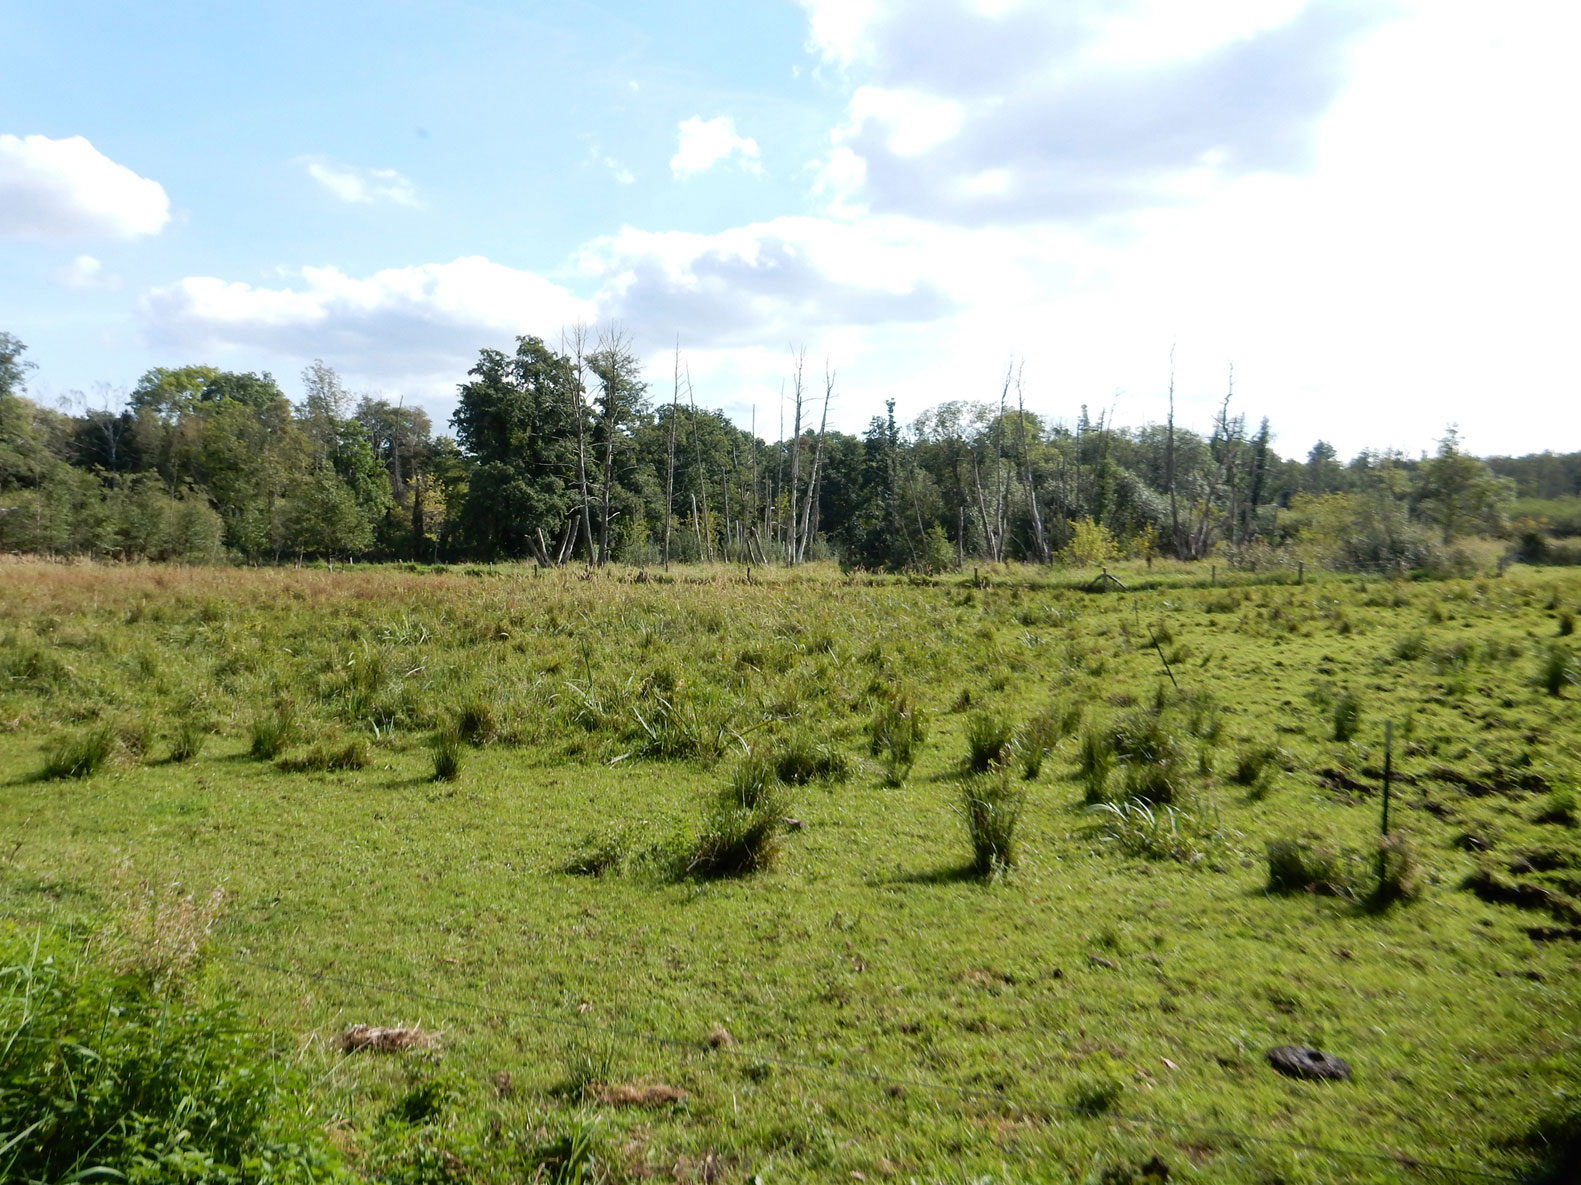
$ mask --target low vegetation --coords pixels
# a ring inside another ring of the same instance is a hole
[[[1519,1177],[1554,1159],[1581,1066],[1553,1021],[1581,1007],[1573,966],[1581,927],[1581,695],[1545,678],[1562,608],[1581,605],[1581,573],[1516,567],[1438,581],[1111,562],[1123,590],[1056,567],[886,578],[833,568],[556,571],[511,568],[195,569],[6,563],[0,613],[0,901],[8,918],[8,1025],[56,978],[64,1017],[116,1017],[104,1034],[61,1022],[51,1061],[0,1061],[0,1169],[36,1144],[6,1144],[66,1098],[62,1065],[80,1092],[123,1087],[83,1074],[65,1034],[112,1065],[170,1074],[141,1104],[106,1092],[69,1139],[132,1180],[252,1180],[350,1177],[403,1184],[466,1180],[1148,1180],[1263,1181],[1418,1180],[1429,1163]],[[1263,1057],[1278,1044],[1314,1045],[1351,1063],[1355,1079],[1331,1090],[1280,1078]],[[355,1024],[422,1030],[422,1048],[341,1052],[340,1036]],[[10,1175],[65,1180],[94,1166],[59,1141]],[[1389,839],[1379,845],[1385,756],[1392,775]]]

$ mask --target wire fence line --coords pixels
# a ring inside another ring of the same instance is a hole
[[[1428,1161],[1405,1154],[1351,1149],[1195,1122],[1151,1116],[1120,1115],[1072,1104],[1025,1098],[1009,1093],[890,1074],[841,1062],[821,1062],[764,1052],[732,1044],[715,1046],[705,1041],[669,1036],[627,1026],[606,1024],[532,1009],[492,1005],[479,1000],[421,991],[395,984],[367,981],[326,971],[315,971],[232,956],[209,954],[215,962],[345,987],[368,993],[396,996],[427,1004],[466,1010],[495,1018],[536,1022],[570,1031],[716,1055],[729,1056],[786,1069],[836,1075],[880,1087],[893,1086],[1013,1106],[1029,1111],[1041,1109],[1104,1122],[1117,1127],[1138,1127],[1205,1136],[1327,1156],[1337,1159],[1379,1164],[1461,1180],[1505,1182],[1515,1185],[1528,1185],[1529,1179],[1477,1166]]]

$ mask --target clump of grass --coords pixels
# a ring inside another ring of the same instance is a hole
[[[1533,819],[1534,823],[1555,825],[1572,828],[1577,826],[1581,818],[1579,814],[1576,793],[1569,789],[1560,789],[1552,792],[1544,799]]]
[[[752,806],[742,806],[729,789],[708,813],[684,869],[686,874],[707,879],[746,875],[771,867],[778,855],[785,814],[785,800],[778,784],[764,789]]]
[[[625,872],[633,860],[634,838],[632,830],[624,826],[614,826],[593,832],[586,836],[561,869],[571,875],[598,877],[609,874],[619,875]]]
[[[1577,680],[1573,658],[1568,648],[1559,643],[1550,643],[1539,655],[1537,683],[1551,696],[1560,696],[1567,685]]]
[[[180,764],[190,762],[199,756],[208,736],[208,729],[197,721],[187,720],[179,724],[172,739],[169,762]]]
[[[962,811],[972,855],[972,869],[979,877],[996,877],[1014,865],[1016,858],[1015,834],[1025,800],[1025,794],[1011,783],[1008,769],[1000,767],[992,771],[969,777],[961,783]]]
[[[1109,733],[1105,728],[1095,725],[1084,730],[1078,750],[1078,772],[1085,789],[1084,800],[1089,806],[1106,800],[1110,778],[1115,764],[1115,752]]]
[[[1557,634],[1561,637],[1571,636],[1575,629],[1575,613],[1567,609],[1559,612]]]
[[[968,749],[967,768],[970,773],[981,774],[1007,762],[1014,736],[1014,727],[1008,718],[1001,714],[988,711],[978,711],[969,718],[966,735]]]
[[[1331,711],[1332,734],[1335,741],[1346,742],[1352,739],[1359,730],[1362,716],[1362,702],[1353,692],[1345,690],[1334,701]]]
[[[926,714],[906,693],[899,693],[879,709],[869,726],[869,746],[871,755],[884,759],[886,785],[901,786],[914,764],[917,751],[926,740],[927,732]]]
[[[1124,1081],[1118,1074],[1106,1070],[1084,1073],[1073,1082],[1067,1096],[1070,1106],[1088,1115],[1099,1115],[1110,1111],[1124,1093]]]
[[[1419,868],[1412,846],[1403,834],[1397,832],[1382,837],[1379,842],[1376,880],[1368,899],[1368,906],[1376,910],[1383,910],[1394,904],[1414,900],[1420,895],[1421,888]]]
[[[562,1048],[561,1053],[564,1076],[562,1090],[573,1097],[589,1098],[595,1095],[599,1088],[614,1082],[617,1050],[613,1039],[599,1035],[578,1035],[570,1038]]]
[[[99,725],[84,731],[60,738],[46,751],[40,777],[45,780],[90,777],[105,765],[113,754],[116,743],[116,733],[108,725]]]
[[[774,795],[779,778],[775,762],[762,752],[754,751],[744,757],[731,771],[728,786],[728,795],[743,809],[752,809],[766,797]]]
[[[529,1180],[544,1182],[548,1185],[584,1185],[614,1179],[614,1173],[605,1157],[598,1116],[572,1116],[561,1123],[553,1134],[528,1152],[527,1161],[532,1171]]]
[[[779,781],[789,785],[805,785],[812,782],[840,783],[848,780],[851,772],[850,759],[845,753],[824,742],[818,742],[803,734],[790,737],[774,756],[775,773]]]
[[[281,759],[276,765],[285,772],[314,772],[345,771],[365,768],[372,763],[372,753],[367,741],[361,738],[355,738],[338,747],[330,743],[320,743],[315,745],[306,753],[297,757]]]
[[[1332,846],[1315,836],[1309,834],[1271,840],[1266,844],[1267,891],[1277,894],[1307,893],[1354,898],[1359,878],[1354,854]]]
[[[1103,816],[1104,839],[1127,855],[1152,860],[1171,860],[1195,866],[1208,859],[1224,846],[1225,837],[1219,828],[1203,828],[1193,816],[1167,805],[1155,809],[1139,799],[1118,803],[1098,803],[1087,809]]]
[[[459,730],[452,724],[436,731],[431,741],[431,749],[433,760],[433,781],[455,782],[459,779],[463,760],[463,752],[466,742]]]
[[[288,704],[281,703],[269,712],[255,719],[250,726],[250,755],[256,760],[274,760],[297,739],[299,731],[294,712]]]
[[[1072,734],[1079,725],[1082,711],[1079,704],[1068,704],[1049,708],[1033,716],[1024,727],[1016,739],[1016,748],[1020,757],[1023,775],[1028,780],[1034,780],[1040,775],[1042,765],[1059,741]]]
[[[1392,652],[1395,659],[1399,661],[1413,661],[1421,658],[1427,653],[1427,642],[1425,633],[1419,629],[1405,633],[1397,639]]]
[[[1242,747],[1237,753],[1228,775],[1231,782],[1247,788],[1259,796],[1267,791],[1276,770],[1282,768],[1287,755],[1279,746],[1264,743]]]
[[[486,700],[475,698],[464,704],[456,716],[455,727],[463,740],[476,746],[482,746],[493,742],[500,735],[500,727],[493,705]]]

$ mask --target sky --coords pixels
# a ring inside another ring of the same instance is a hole
[[[1013,364],[1027,409],[1068,424],[1086,407],[1128,427],[1164,421],[1172,373],[1180,423],[1206,431],[1226,395],[1252,428],[1267,415],[1280,453],[1300,457],[1320,438],[1348,457],[1363,449],[1432,450],[1449,425],[1480,455],[1581,449],[1581,368],[1572,345],[1581,317],[1580,73],[1570,63],[1581,11],[1555,0],[1042,0],[793,0],[515,3],[315,0],[259,4],[0,2],[0,328],[28,344],[31,396],[49,405],[116,406],[147,368],[199,363],[272,373],[295,399],[304,366],[321,357],[355,389],[424,406],[442,429],[480,348],[510,349],[521,333],[556,343],[570,325],[622,333],[645,361],[653,399],[671,398],[677,343],[698,402],[776,439],[793,351],[804,347],[817,392],[834,371],[830,426],[860,433],[890,398],[902,423],[947,399],[996,400]]]

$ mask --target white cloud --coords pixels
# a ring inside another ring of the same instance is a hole
[[[635,174],[614,157],[605,155],[602,162],[605,168],[609,170],[616,183],[623,185],[629,185],[634,183],[636,179]]]
[[[82,136],[55,140],[45,136],[0,134],[0,235],[22,239],[65,240],[80,238],[126,239],[159,233],[170,219],[170,202],[162,186],[107,158]]]
[[[302,267],[292,286],[273,288],[197,275],[148,291],[139,302],[139,313],[154,343],[198,349],[225,348],[262,350],[302,360],[317,356],[332,358],[351,371],[393,381],[438,375],[453,385],[483,345],[507,345],[516,334],[552,334],[562,325],[593,318],[593,307],[545,278],[476,257],[465,257],[446,263],[387,269],[360,279],[332,267]]]
[[[706,121],[697,116],[679,123],[679,142],[677,151],[670,161],[672,171],[677,178],[705,171],[721,161],[735,156],[743,169],[754,174],[762,174],[759,146],[753,138],[738,136],[732,117],[720,116]]]
[[[423,205],[413,182],[396,170],[380,168],[362,169],[316,157],[305,157],[300,160],[309,175],[338,199],[351,204],[371,204],[383,202],[417,208]]]
[[[91,255],[81,254],[54,272],[54,279],[63,286],[77,291],[115,291],[121,287],[121,277],[105,272],[103,262]]]

